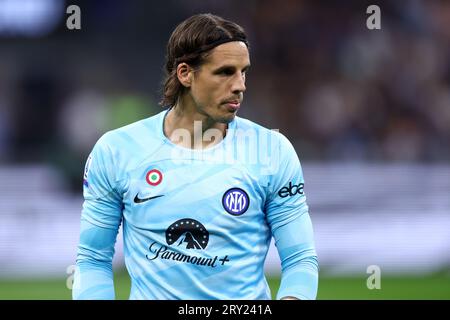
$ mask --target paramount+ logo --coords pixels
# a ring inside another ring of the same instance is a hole
[[[204,266],[214,268],[218,266],[224,266],[230,260],[228,255],[222,256],[215,256],[213,257],[209,255],[203,256],[198,254],[199,249],[200,250],[206,249],[209,241],[209,233],[206,229],[203,224],[196,220],[189,218],[185,218],[176,221],[169,226],[166,231],[166,241],[169,246],[167,246],[155,241],[148,248],[150,254],[147,254],[146,257],[150,262],[158,259],[165,260],[171,260],[177,262],[189,263],[198,266]],[[184,248],[194,252],[194,254],[189,254]]]
[[[290,181],[288,186],[284,187],[279,190],[278,195],[282,198],[284,198],[290,196],[299,195],[303,195],[304,193],[304,183],[294,184]]]

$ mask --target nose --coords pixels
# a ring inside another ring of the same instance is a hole
[[[239,94],[245,92],[246,88],[245,83],[245,74],[241,74],[239,73],[234,79],[232,85],[232,92],[235,94]]]

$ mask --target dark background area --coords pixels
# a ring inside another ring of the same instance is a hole
[[[74,192],[81,189],[81,173],[88,154],[96,140],[106,131],[154,114],[160,110],[159,102],[166,43],[174,26],[193,13],[210,12],[238,22],[246,29],[251,43],[251,68],[241,116],[282,132],[290,138],[302,160],[326,161],[447,163],[450,158],[450,63],[449,55],[450,25],[450,1],[378,1],[381,11],[381,30],[368,30],[366,25],[368,1],[308,1],[304,0],[264,1],[116,1],[76,1],[28,0],[15,3],[15,16],[24,15],[29,26],[33,12],[46,12],[39,27],[30,27],[33,32],[25,32],[10,20],[0,24],[0,163],[48,163],[58,168],[69,180]],[[76,3],[81,9],[81,30],[67,30],[65,7]],[[3,8],[16,1],[2,0]]]

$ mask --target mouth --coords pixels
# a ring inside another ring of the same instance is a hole
[[[236,112],[240,107],[240,101],[238,100],[232,100],[230,101],[226,101],[224,104],[227,108],[229,112]]]

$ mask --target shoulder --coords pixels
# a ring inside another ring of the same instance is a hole
[[[248,119],[237,116],[235,118],[236,125],[235,127],[236,129],[247,130],[253,130],[261,132],[266,132],[273,131],[255,122]]]
[[[269,142],[273,146],[277,146],[279,151],[283,152],[285,151],[290,152],[295,150],[292,144],[289,139],[276,128],[272,128],[270,129],[263,126],[250,120],[240,117],[236,117],[236,124],[235,129],[238,133],[241,132],[245,135],[248,136],[250,132],[256,134],[260,142]]]
[[[164,111],[155,115],[107,132],[102,135],[98,140],[95,145],[92,153],[98,156],[100,153],[102,158],[107,159],[115,165],[123,168],[128,167],[132,167],[140,163],[144,159],[155,152],[164,142],[162,138],[162,130],[159,126],[162,122],[161,118]]]
[[[158,127],[162,115],[164,111],[153,116],[131,123],[127,125],[107,132],[101,136],[97,143],[97,145],[108,148],[114,151],[122,150],[123,151],[132,151],[136,149],[140,149],[141,147],[154,145],[154,141],[160,140],[159,131],[163,129]]]

